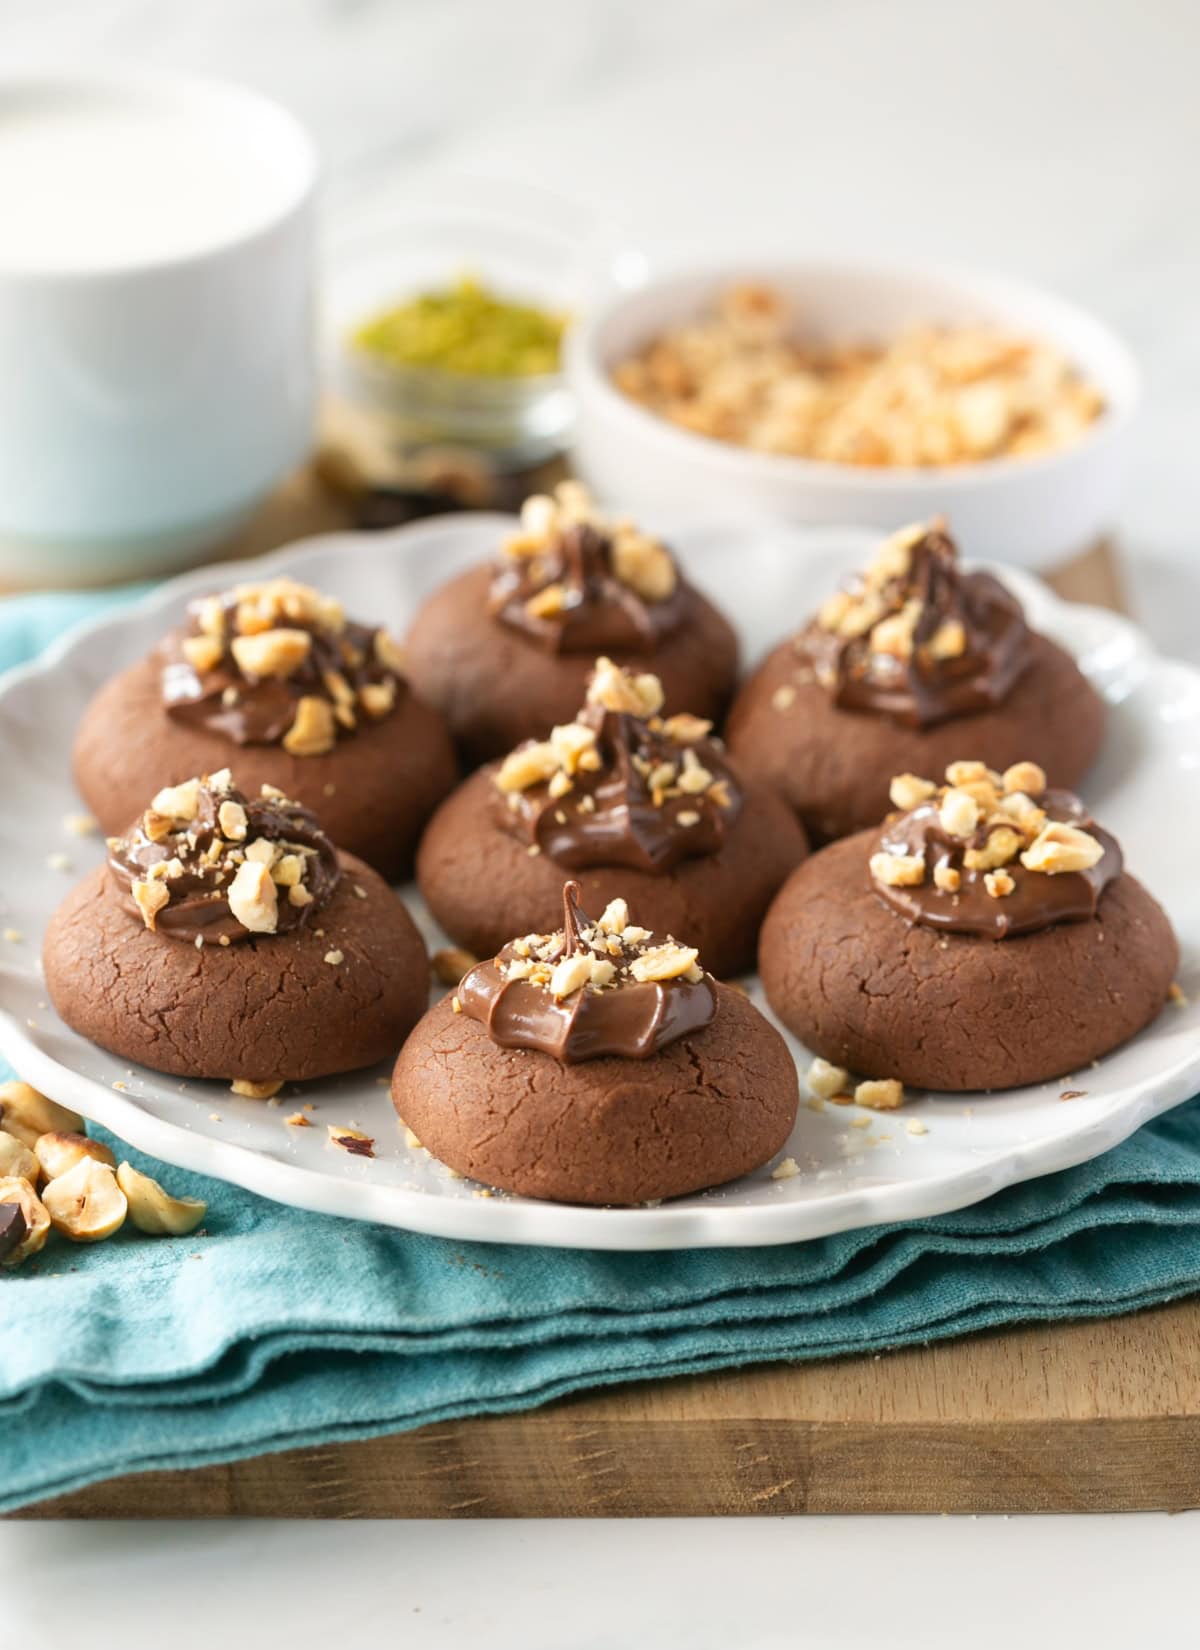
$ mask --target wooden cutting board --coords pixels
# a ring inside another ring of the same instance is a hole
[[[1200,1505],[1200,1304],[1181,1303],[1103,1322],[1019,1329],[885,1355],[760,1368],[636,1385],[558,1402],[527,1414],[439,1424],[374,1441],[297,1450],[230,1465],[126,1477],[41,1505],[24,1517],[474,1517],[730,1515],[1181,1510]]]
[[[879,1356],[765,1367],[630,1386],[553,1403],[531,1413],[440,1424],[379,1440],[290,1451],[230,1465],[124,1477],[38,1506],[25,1517],[307,1516],[312,1517],[646,1516],[728,1514],[1183,1510],[1200,1504],[1200,1303],[1186,1302],[1097,1323],[1025,1328]],[[306,471],[284,487],[226,553],[247,557],[309,533],[345,527],[362,516],[362,501]],[[1063,596],[1123,607],[1117,561],[1105,545],[1050,578]]]

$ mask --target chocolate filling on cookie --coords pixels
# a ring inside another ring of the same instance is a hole
[[[584,487],[568,481],[559,485],[554,497],[537,495],[527,500],[521,511],[521,529],[502,544],[502,562],[490,587],[489,610],[496,619],[528,635],[552,653],[593,653],[649,650],[684,621],[692,594],[666,548],[625,520],[609,521],[598,513]]]
[[[891,797],[899,810],[887,818],[868,866],[874,887],[883,900],[911,921],[931,927],[997,939],[1032,933],[1058,923],[1088,920],[1095,916],[1103,890],[1123,870],[1123,857],[1116,839],[1099,827],[1074,793],[1047,788],[1045,773],[1035,764],[1023,761],[999,775],[980,762],[963,761],[948,767],[944,786],[906,773],[892,781]]]
[[[494,816],[497,823],[564,867],[619,866],[656,873],[666,872],[684,860],[717,853],[742,806],[742,792],[707,721],[685,714],[662,718],[663,691],[655,675],[628,673],[603,656],[598,660],[588,686],[585,705],[574,722],[553,728],[549,740],[525,742],[510,753],[494,774]]]
[[[704,1028],[716,1017],[718,1002],[711,978],[699,965],[697,951],[668,939],[657,944],[652,933],[629,922],[625,900],[613,900],[595,923],[579,908],[580,884],[568,880],[563,889],[564,927],[556,933],[528,935],[511,941],[497,956],[472,968],[460,982],[455,1001],[460,1011],[483,1024],[498,1047],[536,1049],[568,1065],[607,1055],[644,1060],[677,1039]]]
[[[985,572],[963,573],[958,567],[956,547],[939,522],[905,528],[885,541],[865,571],[829,598],[796,641],[797,651],[840,709],[885,715],[908,727],[925,728],[1001,704],[1029,662],[1028,631],[1020,605],[998,580]]]
[[[191,603],[188,624],[166,641],[162,699],[168,712],[184,723],[218,732],[238,744],[280,744],[293,756],[323,755],[361,724],[388,716],[405,687],[401,649],[386,630],[348,621],[337,601],[285,577],[247,585]]]
[[[342,875],[335,849],[311,812],[265,784],[259,798],[249,798],[234,787],[228,770],[162,789],[127,835],[108,839],[108,866],[123,905],[149,929],[200,947],[207,943],[225,946],[257,935],[286,933],[301,928],[330,901]]]

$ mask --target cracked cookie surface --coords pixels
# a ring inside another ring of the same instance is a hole
[[[765,1162],[782,1147],[794,1123],[799,1097],[796,1067],[781,1036],[740,992],[717,984],[719,1010],[713,1023],[641,1060],[607,1056],[568,1066],[537,1050],[498,1048],[481,1023],[453,1010],[451,998],[441,1001],[424,1017],[399,1054],[392,1080],[392,1099],[402,1120],[433,1155],[463,1175],[531,1197],[587,1204],[632,1204],[686,1194],[736,1178]]]
[[[938,1090],[1002,1089],[1040,1082],[1077,1070],[1122,1044],[1155,1018],[1165,1001],[1178,964],[1178,946],[1167,917],[1146,889],[1126,873],[1105,888],[1095,917],[1004,940],[915,926],[884,904],[871,885],[867,866],[876,831],[867,831],[831,845],[800,867],[783,887],[763,924],[758,963],[769,1002],[781,1019],[817,1056],[865,1075],[897,1078],[907,1085]]]
[[[626,897],[642,923],[656,932],[685,935],[717,977],[728,977],[753,969],[757,930],[775,890],[807,851],[804,833],[784,802],[765,786],[748,787],[741,810],[718,851],[657,874],[621,866],[572,869],[580,884],[584,906],[599,911],[615,898]],[[455,940],[479,957],[497,952],[512,935],[554,927],[561,904],[564,869],[544,854],[530,855],[521,841],[497,827],[492,817],[492,770],[479,770],[448,798],[432,819],[418,852],[417,882],[437,920]]]
[[[107,867],[99,867],[68,894],[49,923],[43,952],[46,980],[56,1010],[74,1030],[122,1058],[180,1077],[261,1081],[303,1080],[350,1070],[390,1057],[426,1007],[428,971],[424,946],[407,910],[379,877],[353,856],[341,853],[342,879],[313,928],[246,939],[238,945],[196,947],[148,931],[113,895]],[[340,953],[337,965],[325,960]]]
[[[277,745],[237,745],[209,728],[181,725],[169,716],[162,703],[162,658],[157,651],[104,684],[90,704],[76,738],[72,765],[80,792],[107,834],[117,834],[129,826],[140,801],[166,785],[234,765],[241,785],[254,795],[265,782],[318,812],[329,837],[394,881],[410,870],[418,836],[431,811],[453,785],[458,774],[450,739],[440,715],[407,692],[390,715],[361,729],[324,755],[297,756]]]
[[[405,639],[406,672],[416,691],[443,713],[465,757],[472,765],[505,753],[526,739],[544,737],[552,725],[569,722],[582,702],[596,653],[552,653],[492,617],[487,604],[495,570],[486,562],[450,580],[425,602]],[[733,629],[716,608],[695,590],[689,593],[688,619],[650,649],[610,651],[614,662],[626,668],[653,672],[662,682],[667,702],[715,722],[724,715],[736,683],[739,650]]]
[[[793,638],[776,646],[745,684],[730,713],[726,736],[731,753],[748,776],[773,784],[797,812],[814,842],[830,841],[879,822],[889,809],[888,786],[894,773],[941,773],[947,765],[968,754],[1002,770],[1023,759],[1040,763],[1054,784],[1071,790],[1092,763],[1104,736],[1104,704],[1068,653],[1047,637],[1030,632],[1028,665],[1002,704],[923,729],[903,726],[882,715],[840,709],[814,677],[806,680]]]

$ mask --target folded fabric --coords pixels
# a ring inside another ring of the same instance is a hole
[[[1152,1304],[1200,1287],[1200,1104],[1194,1100],[1091,1164],[1012,1189],[974,1208],[903,1227],[876,1228],[778,1248],[623,1254],[464,1244],[302,1213],[176,1170],[160,1170],[172,1190],[210,1201],[204,1236],[153,1240],[125,1234],[79,1251],[59,1244],[0,1283],[0,1431],[0,1511],[126,1472],[228,1461],[275,1450],[374,1436],[435,1421],[529,1408],[582,1388],[770,1360],[795,1360],[893,1348],[1015,1322],[1110,1314]]]
[[[970,1209],[901,1227],[880,1227],[779,1248],[620,1254],[465,1244],[303,1213],[117,1150],[180,1193],[205,1197],[210,1207],[203,1232],[183,1239],[150,1239],[122,1231],[106,1243],[76,1249],[59,1242],[0,1282],[0,1420],[0,1508],[5,1511],[120,1473],[233,1460],[274,1450],[366,1437],[454,1417],[528,1408],[581,1388],[757,1362],[883,1350],[1007,1323],[1120,1313],[1200,1288],[1200,1098],[1157,1120],[1095,1162],[1017,1187]],[[0,666],[63,627],[61,597],[0,604]]]

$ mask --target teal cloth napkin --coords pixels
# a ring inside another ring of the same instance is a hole
[[[157,1166],[123,1147],[120,1152],[182,1194],[203,1196],[210,1205],[203,1235],[154,1241],[123,1232],[104,1244],[76,1249],[57,1242],[0,1286],[0,1512],[125,1472],[222,1462],[281,1449],[373,1436],[456,1417],[529,1408],[582,1388],[769,1360],[796,1360],[894,1348],[1003,1324],[1118,1313],[1200,1289],[1200,1096],[1090,1164],[1017,1187],[971,1209],[905,1226],[888,1226],[778,1248],[623,1255],[465,1244],[297,1212],[220,1183]],[[35,597],[0,603],[0,666],[13,663],[87,604],[79,598]]]

